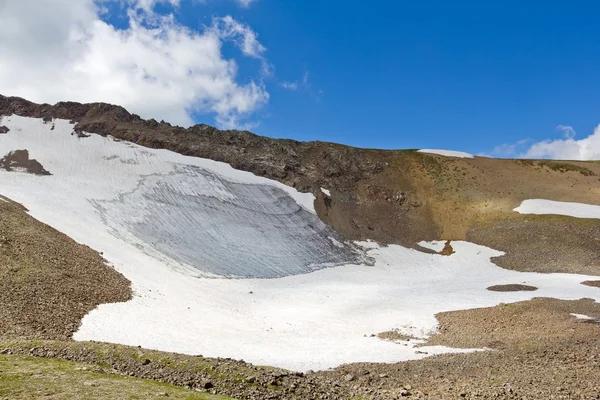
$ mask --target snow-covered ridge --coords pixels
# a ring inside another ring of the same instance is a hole
[[[580,218],[600,218],[600,206],[573,202],[564,202],[541,199],[530,199],[522,202],[521,205],[513,210],[522,214],[536,214],[541,215],[545,214],[562,215]]]
[[[597,288],[579,284],[595,278],[577,275],[521,273],[498,268],[489,259],[503,253],[466,242],[452,242],[456,254],[446,257],[396,246],[380,247],[375,242],[348,243],[319,221],[312,208],[312,194],[302,194],[277,182],[238,171],[225,164],[147,148],[94,135],[83,139],[71,134],[73,126],[61,119],[45,125],[41,120],[11,116],[0,121],[11,129],[8,134],[0,136],[0,156],[17,149],[25,149],[53,175],[43,176],[0,170],[0,194],[24,204],[33,216],[98,251],[133,284],[134,297],[130,302],[102,305],[85,317],[75,340],[99,340],[191,354],[239,358],[258,364],[279,366],[297,370],[323,369],[355,361],[389,362],[426,357],[416,350],[434,354],[456,350],[440,347],[415,348],[415,343],[396,344],[369,335],[394,329],[423,339],[437,328],[435,313],[530,299],[534,296],[574,299],[585,297],[600,299]],[[487,286],[521,282],[538,288],[537,292],[489,292]],[[245,274],[253,279],[212,279],[216,276]],[[441,251],[443,241],[420,244]],[[361,263],[367,255],[373,262]]]
[[[440,155],[448,157],[467,158],[475,158],[472,154],[464,152],[450,150],[436,149],[421,149],[417,152],[426,153]]]

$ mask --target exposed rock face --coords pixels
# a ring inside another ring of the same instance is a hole
[[[9,153],[0,159],[0,168],[10,171],[26,171],[26,172],[38,175],[51,175],[37,160],[29,158],[29,154],[28,150],[16,150]]]

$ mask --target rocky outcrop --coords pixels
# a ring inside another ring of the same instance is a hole
[[[17,150],[10,152],[2,158],[0,160],[0,168],[9,171],[23,171],[38,175],[51,175],[37,160],[29,158],[29,152],[26,150]]]

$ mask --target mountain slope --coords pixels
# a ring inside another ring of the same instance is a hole
[[[133,142],[143,146],[168,149],[183,154],[226,162],[235,168],[279,181],[316,196],[315,208],[319,217],[336,231],[349,239],[369,239],[415,247],[420,240],[465,239],[504,251],[509,254],[498,261],[504,267],[529,271],[595,273],[600,272],[599,243],[600,222],[593,220],[583,222],[572,218],[560,218],[558,224],[548,223],[548,216],[535,217],[517,214],[512,210],[526,199],[537,198],[600,205],[600,162],[513,160],[447,157],[411,151],[388,151],[356,148],[324,142],[302,142],[261,137],[245,131],[223,131],[201,124],[186,129],[153,120],[146,121],[120,107],[101,103],[85,104],[66,102],[53,105],[38,105],[19,98],[0,96],[0,115],[17,115],[50,119],[61,118],[76,122],[74,130],[79,136],[91,132]],[[539,240],[539,231],[549,232],[544,239],[544,257],[531,249]],[[571,242],[565,243],[559,233],[566,229],[570,232]],[[320,188],[325,188],[332,196],[326,196]],[[549,268],[547,260],[555,260]]]

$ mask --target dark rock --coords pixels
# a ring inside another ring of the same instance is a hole
[[[29,158],[28,150],[16,150],[9,153],[0,159],[0,168],[8,171],[12,171],[16,169],[22,169],[29,173],[40,175],[51,175],[37,160]]]

